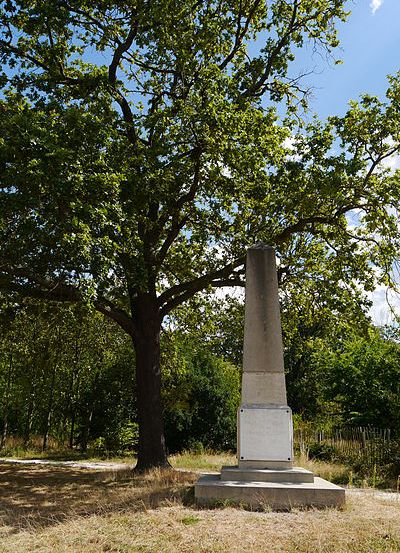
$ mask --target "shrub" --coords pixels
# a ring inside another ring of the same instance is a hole
[[[187,344],[183,342],[174,345],[175,350],[169,357],[164,375],[164,397],[167,447],[171,453],[188,449],[200,450],[204,447],[216,450],[228,450],[236,448],[236,414],[240,399],[240,374],[238,369],[230,363],[214,355],[199,345]]]
[[[309,445],[308,450],[308,455],[310,459],[316,459],[324,461],[331,461],[336,459],[336,452],[334,447],[330,445],[323,442],[314,442]]]
[[[127,422],[120,425],[117,429],[109,431],[103,436],[98,437],[90,442],[90,449],[99,454],[124,454],[131,453],[133,454],[137,452],[138,440],[138,424],[135,422]]]

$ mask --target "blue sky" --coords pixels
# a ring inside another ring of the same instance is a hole
[[[321,119],[331,115],[340,115],[345,113],[349,99],[356,99],[363,93],[378,95],[383,99],[387,88],[387,75],[400,72],[400,0],[354,0],[347,3],[347,9],[352,12],[347,21],[339,26],[340,50],[335,52],[335,57],[343,60],[343,65],[336,65],[318,54],[314,54],[311,47],[304,48],[299,52],[292,69],[294,74],[314,69],[314,73],[307,77],[307,84],[314,86],[309,112],[316,112]],[[379,286],[371,295],[374,303],[370,313],[375,324],[387,324],[393,320],[387,301],[400,314],[400,298],[394,293],[388,292],[385,286]]]
[[[299,53],[293,67],[293,72],[315,69],[314,73],[306,78],[307,83],[314,87],[311,109],[323,119],[329,115],[344,114],[349,99],[356,99],[364,92],[384,97],[387,86],[387,75],[400,71],[400,0],[354,0],[347,3],[347,9],[352,12],[347,21],[339,25],[340,50],[335,51],[335,57],[343,60],[343,65],[335,65],[318,54],[313,54],[311,47],[303,48]]]

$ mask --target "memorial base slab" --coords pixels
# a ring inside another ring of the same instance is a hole
[[[314,476],[311,472],[301,468],[295,468],[284,470],[256,469],[245,469],[237,467],[224,467],[220,474],[210,474],[201,476],[195,486],[195,494],[196,502],[200,505],[209,506],[226,502],[232,502],[255,509],[289,510],[293,508],[302,508],[311,507],[320,508],[330,507],[341,508],[345,502],[345,490],[321,478]]]
[[[273,469],[243,468],[239,463],[239,466],[228,466],[222,467],[220,479],[224,481],[251,481],[260,482],[264,481],[269,482],[287,482],[294,483],[298,482],[302,483],[314,481],[314,475],[312,472],[300,467],[296,467],[284,469]]]

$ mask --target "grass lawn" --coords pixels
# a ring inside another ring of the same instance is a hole
[[[186,471],[155,471],[145,476],[134,476],[129,466],[115,471],[93,470],[57,466],[19,465],[0,463],[0,552],[83,552],[87,553],[110,552],[172,553],[253,552],[333,553],[400,552],[400,502],[395,494],[392,500],[373,493],[359,494],[349,493],[345,510],[294,510],[289,513],[255,512],[229,507],[213,509],[197,508],[193,497],[193,485],[199,474]],[[234,457],[213,455],[191,456],[187,454],[171,458],[175,466],[194,470],[217,469],[223,464],[233,464]],[[325,470],[332,473],[334,466]]]

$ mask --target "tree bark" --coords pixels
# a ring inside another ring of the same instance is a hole
[[[32,426],[33,422],[33,414],[35,406],[35,400],[34,391],[32,391],[29,400],[27,412],[26,423],[25,427],[24,436],[23,447],[26,448],[28,447],[31,435]]]
[[[75,337],[74,358],[74,362],[71,374],[69,389],[69,408],[70,416],[71,424],[70,422],[69,441],[69,448],[72,450],[74,446],[74,438],[76,415],[76,403],[75,398],[76,388],[79,382],[79,372],[80,348],[81,327],[79,327],[79,330]]]
[[[69,436],[69,449],[71,449],[72,450],[74,446],[74,442],[75,422],[75,406],[71,411],[71,422]]]
[[[86,453],[88,445],[89,438],[93,413],[93,404],[89,411],[86,415],[85,423],[82,429],[82,433],[81,437],[80,448],[83,453]]]
[[[161,317],[155,294],[148,293],[141,295],[135,299],[133,306],[135,329],[133,340],[136,356],[136,385],[139,433],[138,459],[135,470],[142,471],[157,467],[166,467],[170,466],[167,459],[164,432],[164,426],[161,397],[160,345]]]
[[[56,361],[53,366],[51,385],[49,399],[45,421],[43,437],[42,450],[45,451],[48,446],[48,441],[51,423],[52,414],[54,397],[55,381],[57,364]]]
[[[8,432],[8,415],[10,399],[10,392],[12,376],[13,366],[13,355],[14,354],[10,353],[9,360],[7,377],[6,388],[4,392],[3,405],[3,427],[1,439],[0,444],[0,449],[4,448],[6,443]]]

